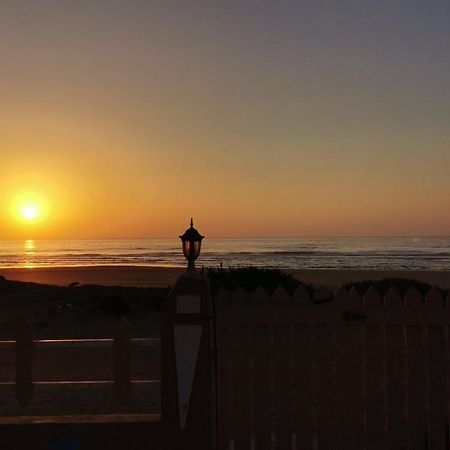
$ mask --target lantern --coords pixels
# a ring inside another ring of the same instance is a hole
[[[191,217],[190,228],[181,236],[179,236],[182,242],[182,247],[184,255],[188,261],[187,273],[191,275],[196,275],[195,266],[195,260],[199,257],[200,253],[202,240],[205,236],[200,235],[198,231],[193,227],[193,220]]]

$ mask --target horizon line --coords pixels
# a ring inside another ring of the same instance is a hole
[[[206,239],[236,239],[240,240],[247,239],[331,239],[372,238],[429,238],[450,238],[450,234],[422,234],[386,235],[382,234],[378,235],[374,234],[375,235],[309,235],[260,235],[222,236],[213,235],[211,236],[205,236]],[[15,241],[44,241],[95,240],[113,241],[116,240],[154,240],[173,239],[178,240],[179,236],[148,236],[144,237],[68,237],[64,238],[60,237],[54,238],[41,238],[37,237],[0,239],[0,242]]]

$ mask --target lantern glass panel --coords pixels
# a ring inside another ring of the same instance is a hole
[[[191,244],[189,240],[185,240],[187,241],[183,241],[183,251],[184,255],[188,260],[190,257],[190,252]]]
[[[201,243],[201,241],[194,241],[194,255],[196,259],[197,259],[200,253]]]

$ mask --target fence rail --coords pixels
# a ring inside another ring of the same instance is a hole
[[[103,347],[101,348],[113,347],[114,342],[113,338],[78,338],[74,339],[33,339],[33,343],[35,347],[48,348],[53,348],[57,347],[62,348],[85,347],[91,348],[94,347]],[[146,347],[151,346],[160,342],[160,338],[131,338],[131,344]],[[16,344],[16,340],[0,340],[0,349],[9,348],[14,348]]]
[[[34,339],[33,334],[33,327],[25,320],[18,323],[15,340],[0,340],[0,423],[9,423],[16,416],[42,415],[53,418],[57,414],[70,417],[72,404],[79,409],[78,417],[86,416],[88,411],[103,411],[109,414],[115,412],[130,416],[141,414],[147,415],[155,409],[155,401],[159,406],[160,362],[160,338],[132,338],[130,325],[124,318],[116,322],[114,337],[110,338],[64,339]],[[15,408],[12,392],[21,409]],[[143,395],[148,401],[148,406],[143,402]],[[136,391],[133,399],[131,391]],[[113,406],[115,396],[117,405]],[[44,406],[43,412],[38,410]]]

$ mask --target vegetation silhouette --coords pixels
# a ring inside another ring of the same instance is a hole
[[[250,267],[227,268],[206,268],[205,273],[210,282],[210,288],[213,296],[221,288],[228,290],[234,290],[239,287],[248,292],[252,292],[261,286],[270,296],[275,291],[278,286],[282,286],[291,297],[300,285],[305,288],[313,299],[318,292],[312,285],[301,282],[289,274],[285,273],[278,269]],[[395,288],[403,297],[411,288],[415,288],[420,294],[425,296],[433,287],[431,284],[407,278],[385,278],[381,280],[366,280],[358,282],[350,282],[344,285],[348,292],[353,287],[362,297],[371,286],[381,297],[385,296],[391,287]],[[320,300],[315,299],[315,303],[321,303],[333,300],[332,294],[328,297]],[[435,287],[442,295],[446,296],[446,291],[437,287]]]
[[[299,286],[303,286],[311,295],[314,291],[312,286],[301,282],[289,274],[285,273],[278,269],[261,268],[253,267],[224,268],[209,268],[205,269],[206,275],[210,282],[210,288],[213,296],[221,288],[228,290],[234,290],[239,287],[250,293],[261,286],[268,294],[272,294],[276,290],[278,286],[282,286],[291,297]]]

